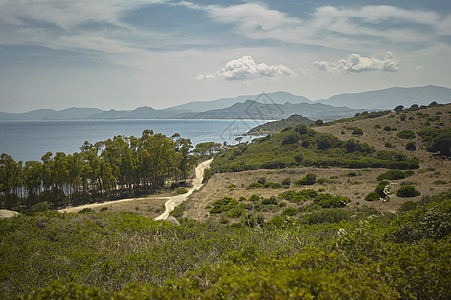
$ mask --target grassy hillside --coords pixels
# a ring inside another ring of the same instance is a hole
[[[150,298],[177,299],[247,298],[298,298],[356,298],[363,299],[386,298],[449,298],[451,294],[449,287],[450,272],[448,265],[450,259],[451,205],[450,194],[446,193],[403,208],[404,212],[397,215],[382,215],[369,211],[358,213],[348,221],[328,225],[325,218],[317,217],[318,224],[308,225],[288,217],[272,222],[266,222],[257,227],[245,227],[221,226],[216,223],[199,223],[185,220],[179,227],[163,222],[158,222],[133,214],[101,213],[60,214],[54,213],[42,213],[32,216],[21,216],[0,221],[0,257],[2,261],[0,277],[0,294],[3,299],[16,297],[21,294],[27,299],[46,299],[50,298],[83,299],[113,297],[120,299]]]
[[[451,188],[451,161],[439,152],[430,152],[431,136],[419,135],[426,131],[450,132],[451,124],[450,119],[451,105],[432,106],[428,107],[415,107],[396,112],[363,113],[352,118],[339,120],[311,128],[302,128],[308,132],[300,135],[295,127],[270,137],[259,139],[251,145],[241,145],[224,153],[215,160],[211,168],[217,172],[201,191],[192,195],[186,206],[183,216],[201,220],[212,218],[233,223],[239,221],[242,216],[231,218],[230,213],[210,214],[215,202],[225,197],[236,199],[245,198],[240,204],[242,208],[242,215],[249,213],[263,216],[264,220],[269,220],[283,213],[286,208],[297,209],[296,218],[318,209],[313,200],[293,203],[278,196],[289,190],[300,191],[310,188],[320,193],[346,197],[349,201],[344,210],[356,210],[366,207],[385,212],[394,212],[405,202],[419,199],[425,195],[436,195]],[[401,168],[408,162],[413,163],[417,162],[419,168],[400,170],[407,175],[378,181],[379,176],[389,171],[387,167]],[[377,190],[380,194],[387,185],[391,197],[374,201],[365,200],[368,195]],[[421,194],[410,197],[397,196],[398,191],[405,186],[413,186]],[[317,178],[316,182],[310,186],[298,185],[294,183],[310,173],[315,174]],[[266,182],[280,184],[278,188],[252,185],[264,176]],[[261,205],[262,200],[274,197],[278,200],[276,205]],[[332,141],[329,149],[318,149],[319,142]],[[295,143],[283,143],[284,139],[293,135]],[[262,199],[255,203],[248,200],[255,194]],[[416,150],[407,150],[406,145],[415,143]],[[284,180],[289,182],[288,186],[281,184]]]

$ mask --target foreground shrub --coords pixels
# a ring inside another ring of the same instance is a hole
[[[298,212],[295,208],[291,207],[287,207],[289,208],[284,209],[282,213],[283,216],[295,216]]]
[[[408,209],[407,204],[401,207],[408,212],[400,215],[392,224],[390,231],[389,237],[396,242],[401,243],[409,242],[410,243],[422,240],[423,239],[431,239],[436,241],[448,237],[451,233],[451,199],[449,193],[446,197],[447,200],[440,202],[436,202],[440,196],[436,197],[429,203],[422,205],[421,201],[417,202],[408,201]]]
[[[0,257],[2,264],[0,271],[0,299],[227,299],[231,298],[288,299],[451,299],[449,286],[451,253],[450,237],[451,225],[451,198],[449,193],[440,198],[423,199],[418,209],[395,216],[378,216],[362,221],[357,217],[335,224],[299,224],[293,217],[277,216],[258,228],[259,215],[243,214],[239,223],[225,226],[209,221],[204,224],[192,221],[181,222],[182,226],[175,226],[135,215],[110,213],[74,214],[41,213],[30,217],[22,215],[12,219],[0,220]],[[330,210],[330,215],[341,214],[343,210]]]
[[[342,221],[343,220],[348,220],[353,214],[353,212],[348,210],[341,209],[335,208],[328,208],[306,215],[302,218],[304,222],[308,224],[329,223],[338,223]]]

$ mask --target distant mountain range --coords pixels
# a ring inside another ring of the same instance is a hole
[[[320,100],[317,102],[337,106],[345,106],[357,109],[361,108],[372,109],[392,109],[398,105],[409,107],[413,104],[423,105],[427,105],[434,101],[445,104],[451,102],[451,89],[443,87],[429,85],[422,87],[417,87],[405,88],[395,87],[386,89],[350,94],[344,94],[336,95],[324,100]]]
[[[213,119],[254,119],[273,120],[285,118],[293,114],[298,114],[309,118],[313,120],[318,119],[328,120],[353,116],[355,113],[367,110],[392,109],[398,105],[411,106],[412,104],[425,105],[429,104],[433,101],[440,103],[451,103],[451,88],[431,86],[404,88],[397,87],[374,91],[359,93],[335,95],[327,99],[313,101],[305,97],[295,95],[282,91],[258,95],[245,95],[233,98],[223,98],[211,101],[196,101],[164,109],[156,109],[146,106],[137,108],[133,110],[113,110],[105,111],[94,108],[70,108],[59,111],[48,109],[42,109],[20,114],[0,112],[0,120],[63,120],[86,119]]]

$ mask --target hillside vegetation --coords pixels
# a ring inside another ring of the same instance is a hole
[[[110,211],[109,207],[83,210],[79,213],[29,212],[13,218],[0,220],[0,298],[45,299],[54,298],[77,299],[220,299],[229,298],[383,299],[451,299],[449,262],[451,258],[451,169],[449,157],[451,105],[431,105],[427,107],[396,108],[395,112],[362,113],[350,118],[327,123],[317,122],[315,128],[300,124],[283,129],[279,133],[260,138],[249,144],[240,144],[217,155],[205,177],[205,185],[171,213],[182,225],[174,226],[164,221],[155,222],[147,216],[151,199],[146,200],[146,213],[136,205],[133,213],[128,209],[119,213]]]
[[[424,298],[446,299],[451,296],[449,285],[450,271],[448,265],[451,258],[450,234],[451,230],[451,203],[449,192],[405,207],[399,215],[380,215],[369,211],[359,213],[348,221],[328,225],[326,219],[316,216],[317,224],[308,225],[286,217],[276,221],[263,223],[257,227],[245,227],[222,226],[215,222],[200,223],[183,219],[182,226],[173,226],[165,222],[157,222],[134,214],[98,213],[59,214],[51,212],[0,220],[0,257],[2,264],[0,271],[0,296],[4,299],[24,295],[24,299],[45,299],[52,298],[85,299],[109,297],[119,299],[151,298],[172,299],[257,298],[357,298],[361,299],[390,298]]]
[[[277,133],[289,127],[294,127],[301,124],[305,124],[309,125],[313,121],[308,118],[298,114],[293,114],[288,118],[276,121],[269,122],[255,127],[251,129],[247,132],[247,135],[265,135],[270,134]]]

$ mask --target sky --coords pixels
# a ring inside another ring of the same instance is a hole
[[[143,106],[161,109],[192,101],[200,101],[280,91],[285,91],[314,100],[325,99],[335,94],[360,92],[399,86],[406,87],[432,85],[451,87],[451,1],[445,0],[352,1],[296,0],[237,1],[103,0],[0,0],[0,112],[24,112],[40,108],[62,109],[73,107],[93,107],[103,109],[132,109]]]

